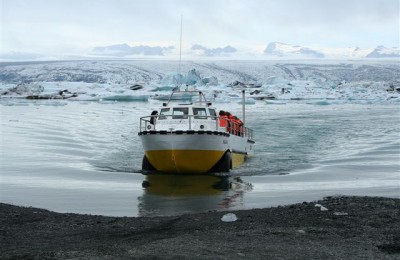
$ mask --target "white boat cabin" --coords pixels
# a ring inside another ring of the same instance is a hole
[[[199,101],[194,103],[173,105],[169,102],[175,93],[182,93],[182,92],[173,92],[168,103],[163,103],[163,107],[158,110],[153,111],[150,116],[141,117],[140,122],[140,129],[139,134],[151,134],[160,133],[164,134],[168,132],[180,134],[183,132],[189,133],[196,132],[202,133],[204,132],[209,133],[213,132],[223,134],[229,134],[237,136],[246,137],[251,141],[253,138],[253,132],[250,128],[245,127],[241,120],[227,112],[222,111],[218,111],[213,107],[211,107],[211,103],[206,101],[202,93],[195,91],[190,92],[199,94]],[[191,91],[184,91],[183,93],[189,92]],[[232,117],[228,117],[228,113]]]
[[[208,106],[202,106],[190,104],[182,104],[174,106],[163,107],[158,111],[153,111],[150,123],[147,127],[147,131],[152,130],[160,131],[164,130],[168,131],[185,130],[193,130],[197,131],[201,130],[208,131],[219,131],[218,115],[216,109]]]

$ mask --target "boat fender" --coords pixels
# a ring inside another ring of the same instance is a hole
[[[213,172],[230,172],[230,169],[232,169],[232,164],[231,153],[230,151],[226,151],[222,157],[217,163],[210,171]]]
[[[145,181],[142,182],[142,186],[143,188],[147,188],[151,186],[150,182],[149,182],[145,180]]]
[[[144,155],[142,161],[142,170],[147,171],[152,171],[156,170],[153,166],[148,160],[146,156],[147,155]]]

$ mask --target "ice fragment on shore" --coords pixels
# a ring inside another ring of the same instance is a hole
[[[328,209],[320,204],[315,204],[315,207],[319,207],[321,211],[328,211]]]
[[[302,234],[306,234],[306,231],[301,229],[302,230],[297,230],[298,233]]]
[[[346,212],[334,212],[333,214],[336,216],[348,216],[348,213]]]
[[[233,213],[228,213],[226,214],[220,219],[224,222],[233,222],[237,220],[238,219],[236,215]]]

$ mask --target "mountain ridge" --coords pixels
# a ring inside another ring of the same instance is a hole
[[[263,51],[261,55],[272,58],[286,58],[307,59],[311,58],[324,59],[359,58],[400,58],[400,50],[396,47],[389,48],[381,45],[374,48],[349,47],[341,48],[313,47],[277,42],[270,42]],[[166,47],[142,45],[136,46],[131,46],[127,44],[118,44],[101,47],[100,46],[94,47],[90,54],[93,55],[118,56],[123,57],[133,55],[156,56],[164,56],[178,48],[171,46]],[[198,44],[193,44],[188,53],[194,56],[203,57],[225,57],[234,56],[242,51],[230,45],[223,47],[212,48]]]
[[[381,45],[374,48],[346,47],[341,48],[306,46],[297,45],[279,42],[270,42],[263,50],[257,49],[250,49],[245,47],[237,48],[231,45],[227,45],[224,47],[211,47],[193,43],[191,48],[187,48],[184,52],[184,56],[190,59],[202,59],[206,58],[215,59],[262,60],[267,59],[319,59],[323,60],[336,59],[396,59],[400,58],[400,47],[394,47],[389,48]],[[53,60],[90,59],[109,58],[122,59],[139,58],[160,59],[177,58],[179,48],[172,46],[160,46],[140,45],[132,46],[126,43],[103,46],[96,46],[87,53],[70,55],[55,54],[51,55],[42,53],[20,52],[14,52],[0,53],[0,61],[30,61]]]
[[[274,57],[305,58],[373,58],[400,58],[400,50],[396,47],[388,48],[384,46],[378,46],[375,48],[364,48],[356,47],[336,48],[310,47],[295,45],[279,42],[272,42],[268,44],[263,53],[268,56]]]

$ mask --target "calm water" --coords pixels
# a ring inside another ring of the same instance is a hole
[[[140,216],[173,215],[191,212],[258,208],[319,199],[328,195],[366,195],[400,197],[400,114],[398,105],[346,104],[321,106],[295,103],[282,105],[267,105],[261,102],[247,107],[246,122],[256,133],[256,154],[248,160],[244,166],[233,171],[231,177],[201,176],[182,177],[157,175],[143,176],[140,171],[143,152],[137,133],[140,118],[159,106],[157,102],[140,103],[56,102],[51,101],[35,102],[14,102],[12,106],[6,101],[0,101],[0,114],[1,118],[0,201],[20,205],[40,207],[60,212],[71,212],[120,216]],[[231,111],[240,115],[241,106],[229,104],[217,104],[218,108]]]

